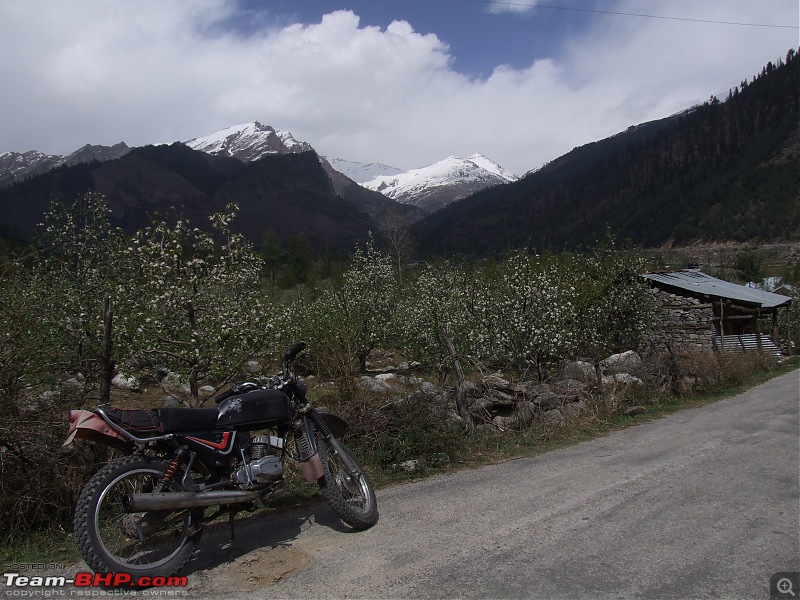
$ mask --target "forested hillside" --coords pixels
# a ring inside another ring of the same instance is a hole
[[[671,242],[678,245],[701,241],[759,241],[800,239],[800,135],[798,131],[798,99],[800,95],[800,60],[792,49],[783,60],[767,64],[759,74],[731,89],[727,99],[712,97],[707,102],[668,119],[632,128],[617,136],[576,149],[515,183],[488,189],[434,214],[419,225],[416,231],[422,253],[482,255],[499,253],[510,247],[561,248],[590,243],[608,227],[620,237],[648,247]]]

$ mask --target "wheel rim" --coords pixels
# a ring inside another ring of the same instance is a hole
[[[334,449],[330,449],[327,455],[329,472],[343,499],[352,507],[363,513],[367,513],[371,508],[372,501],[367,481],[362,473],[357,479],[350,475],[343,462]]]
[[[127,569],[151,569],[167,563],[178,554],[188,538],[191,518],[187,511],[172,512],[164,511],[141,513],[127,513],[123,506],[123,498],[129,493],[147,493],[153,491],[161,475],[159,470],[142,468],[124,473],[112,481],[101,493],[94,519],[95,530],[101,547],[115,561]]]

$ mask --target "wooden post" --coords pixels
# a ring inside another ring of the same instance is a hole
[[[772,312],[772,339],[776,346],[781,347],[780,334],[777,316],[778,309],[774,308]]]
[[[466,387],[464,375],[452,340],[452,332],[449,325],[442,325],[441,332],[451,357],[453,361],[457,379],[457,385],[455,393],[455,401],[458,412],[464,422],[467,431],[471,432],[474,428],[471,416],[467,407],[466,398]]]
[[[763,351],[761,336],[760,322],[759,317],[760,319],[760,310],[755,315],[754,320],[755,318],[755,332],[757,344],[757,348],[759,352]]]

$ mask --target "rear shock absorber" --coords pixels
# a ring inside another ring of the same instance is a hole
[[[159,480],[155,491],[162,492],[167,490],[173,482],[175,476],[180,470],[183,465],[190,454],[188,448],[182,446],[176,450],[165,471],[165,472]]]

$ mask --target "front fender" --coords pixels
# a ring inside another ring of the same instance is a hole
[[[317,407],[316,410],[320,415],[332,433],[337,438],[341,438],[346,432],[349,426],[345,420],[338,416],[330,412],[330,410],[324,407]]]
[[[67,438],[62,446],[66,446],[76,439],[82,439],[114,445],[124,445],[129,441],[112,429],[109,426],[101,417],[92,411],[82,410],[69,410],[69,429]]]

